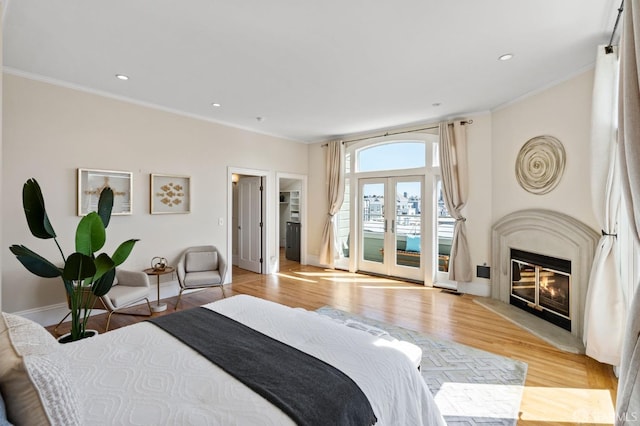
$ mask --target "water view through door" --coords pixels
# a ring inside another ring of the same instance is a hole
[[[360,254],[358,264],[358,270],[420,281],[424,281],[424,264],[422,244],[423,224],[421,200],[422,196],[423,178],[418,176],[405,176],[401,177],[369,178],[359,179]]]

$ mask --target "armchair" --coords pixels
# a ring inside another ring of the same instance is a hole
[[[221,289],[223,297],[226,297],[223,286],[227,268],[227,263],[218,250],[213,245],[188,247],[183,253],[177,265],[177,274],[180,287],[180,292],[175,306],[176,310],[181,299],[182,293],[186,290],[207,288],[216,286]]]
[[[121,314],[141,316],[151,316],[152,312],[148,297],[150,289],[149,277],[146,273],[139,271],[132,271],[116,269],[116,281],[108,293],[100,298],[101,306],[96,306],[97,310],[103,308],[109,312],[105,330],[108,331],[112,314]],[[149,309],[149,314],[127,313],[118,312],[143,300],[145,300]]]
[[[113,285],[109,292],[105,295],[97,299],[94,303],[93,309],[104,310],[109,311],[105,331],[109,330],[111,317],[114,313],[139,316],[152,316],[151,307],[148,298],[150,287],[149,279],[146,273],[142,272],[117,269]],[[150,315],[134,313],[123,313],[118,311],[136,304],[142,300],[146,300]],[[58,333],[57,329],[71,313],[70,311],[54,328],[54,333]],[[68,293],[67,300],[70,308],[71,307]],[[88,293],[83,297],[89,297]]]

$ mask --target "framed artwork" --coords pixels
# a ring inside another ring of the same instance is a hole
[[[79,168],[77,172],[77,216],[84,216],[93,211],[97,211],[100,193],[106,188],[111,188],[114,194],[114,201],[112,215],[128,215],[132,214],[132,193],[133,185],[131,172],[88,169],[81,169]]]
[[[158,174],[151,174],[150,183],[150,192],[151,196],[150,205],[150,214],[190,213],[190,176]]]

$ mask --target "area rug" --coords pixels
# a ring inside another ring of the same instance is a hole
[[[366,324],[381,330],[370,330],[375,334],[383,330],[393,337],[410,342],[422,348],[423,354],[421,365],[421,373],[432,394],[442,414],[449,425],[516,425],[527,369],[526,363],[453,342],[435,338],[411,330],[324,306],[316,312],[344,322],[350,320]]]

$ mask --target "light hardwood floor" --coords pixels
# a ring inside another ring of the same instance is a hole
[[[259,275],[233,267],[233,283],[224,287],[227,294],[249,294],[286,305],[314,310],[325,305],[404,327],[526,362],[528,371],[518,425],[535,425],[612,424],[617,382],[610,366],[599,363],[587,357],[563,352],[474,302],[471,295],[454,295],[419,285],[388,279],[300,265],[294,262],[284,261],[281,265],[281,272],[273,275]],[[221,290],[214,288],[184,295],[179,310],[197,306],[222,298]],[[126,315],[113,315],[111,328],[119,328],[145,319]],[[106,313],[91,317],[89,327],[104,330]],[[175,297],[164,300],[170,304],[168,310],[160,315],[174,313]],[[59,331],[66,332],[69,326],[64,324]],[[131,311],[142,311],[138,306]]]

